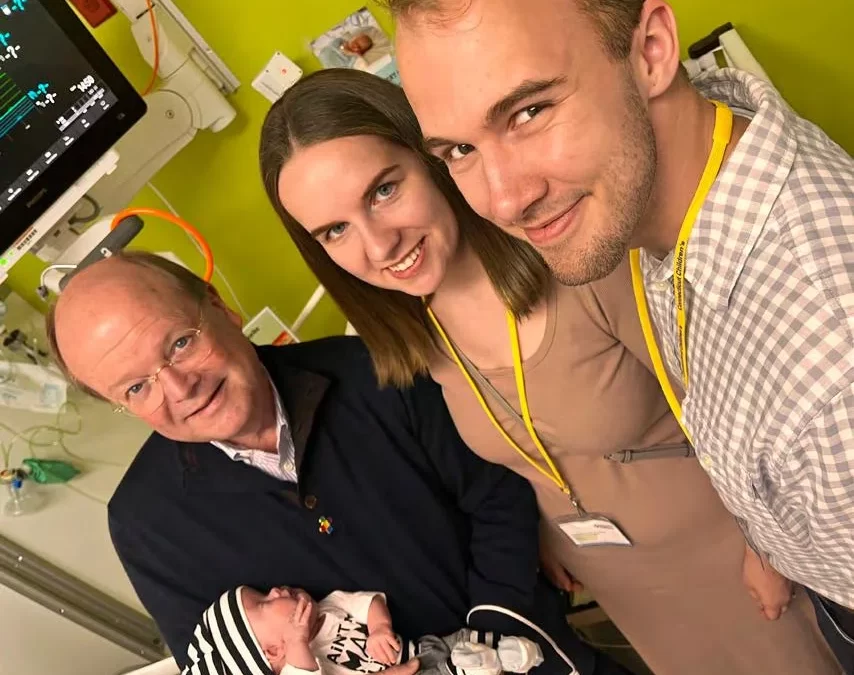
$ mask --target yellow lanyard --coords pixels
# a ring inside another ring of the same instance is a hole
[[[581,513],[581,508],[573,496],[570,488],[540,440],[532,423],[526,391],[516,319],[511,311],[506,311],[507,326],[510,338],[516,386],[521,408],[522,416],[529,436],[547,465],[548,470],[524,451],[508,434],[493,414],[482,393],[465,367],[452,343],[432,310],[427,306],[427,312],[453,359],[491,423],[509,445],[524,459],[540,473],[554,483],[562,492],[568,496],[577,510]]]
[[[687,340],[687,316],[685,298],[685,277],[688,243],[696,218],[720,171],[726,149],[731,139],[733,118],[732,111],[723,103],[715,101],[716,113],[712,147],[699,183],[680,228],[673,256],[673,284],[683,384],[687,392],[689,379]],[[633,249],[630,254],[633,289],[641,325],[657,378],[672,411],[689,441],[690,436],[682,421],[682,410],[668,377],[654,333],[645,294],[639,249]]]

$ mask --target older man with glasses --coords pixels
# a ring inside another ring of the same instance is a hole
[[[58,364],[84,390],[145,421],[155,430],[133,462],[108,506],[112,540],[138,595],[156,621],[180,663],[200,615],[223,591],[242,585],[266,589],[284,584],[302,587],[317,598],[337,589],[386,592],[396,628],[404,635],[447,634],[463,625],[469,608],[480,603],[500,604],[527,615],[551,634],[584,675],[625,672],[579,642],[563,618],[558,595],[537,581],[538,514],[530,485],[505,469],[480,460],[463,444],[452,423],[438,386],[425,379],[408,389],[378,388],[366,351],[356,338],[336,338],[284,347],[255,348],[241,332],[241,320],[206,283],[180,267],[150,254],[124,253],[89,266],[73,277],[48,317],[48,332]],[[540,673],[567,671],[548,655]],[[392,675],[412,675],[416,662],[389,669]],[[477,628],[508,630],[497,623]]]

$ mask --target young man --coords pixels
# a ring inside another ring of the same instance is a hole
[[[199,616],[223,591],[244,584],[257,588],[296,584],[319,596],[338,589],[384,591],[401,630],[406,635],[449,634],[464,625],[467,611],[476,604],[498,604],[522,613],[555,637],[582,673],[619,675],[626,672],[583,644],[568,627],[556,593],[537,583],[538,517],[534,495],[527,482],[503,468],[480,460],[461,442],[436,384],[422,379],[408,390],[378,389],[367,352],[357,339],[345,338],[256,350],[241,331],[241,320],[206,283],[180,267],[151,254],[122,254],[87,267],[69,282],[48,320],[48,333],[58,362],[83,388],[144,420],[155,430],[126,473],[108,507],[112,540],[138,595],[159,626],[175,656],[182,662]],[[418,663],[393,665],[391,675],[413,675]],[[542,672],[563,675],[566,665],[556,657]],[[473,627],[501,631],[502,625]]]
[[[723,501],[744,526],[748,544],[785,576],[809,587],[824,634],[849,673],[854,671],[854,282],[854,160],[816,127],[796,115],[770,85],[745,73],[723,70],[691,83],[681,67],[675,17],[665,0],[390,0],[398,20],[397,47],[404,88],[421,122],[428,146],[445,161],[466,198],[481,215],[537,247],[562,283],[581,284],[609,274],[632,247],[643,249],[635,259],[638,296],[647,300],[654,330],[647,331],[651,351],[659,351],[682,400],[680,418]],[[672,387],[662,369],[662,386]]]

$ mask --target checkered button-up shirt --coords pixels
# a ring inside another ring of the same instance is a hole
[[[740,71],[722,70],[702,76],[695,83],[702,95],[729,103],[735,112],[753,119],[724,166],[695,223],[688,245],[686,278],[689,379],[682,419],[692,436],[702,464],[729,510],[747,524],[748,536],[782,574],[847,607],[854,607],[854,160],[814,125],[797,116],[768,83]],[[672,254],[661,262],[644,253],[641,260],[650,311],[664,359],[676,382],[682,382],[672,283]]]

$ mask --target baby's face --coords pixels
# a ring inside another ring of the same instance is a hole
[[[241,595],[244,609],[253,632],[262,648],[266,649],[268,645],[277,645],[283,641],[283,631],[293,615],[300,597],[304,598],[312,607],[312,616],[310,626],[313,621],[316,610],[312,599],[304,590],[286,587],[272,588],[266,595],[251,588],[243,588]]]

